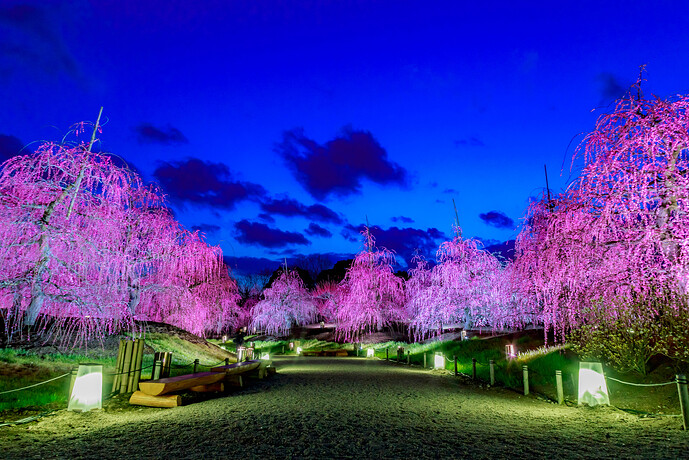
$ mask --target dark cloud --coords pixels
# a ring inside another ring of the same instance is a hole
[[[507,261],[515,259],[515,240],[509,240],[502,243],[498,243],[485,246],[485,250],[491,253],[497,257],[502,261]]]
[[[317,236],[321,237],[328,238],[332,237],[332,233],[328,230],[324,228],[319,225],[312,222],[309,226],[305,231],[308,235],[313,236]]]
[[[32,69],[27,75],[54,77],[59,74],[64,74],[81,81],[82,75],[76,61],[63,40],[61,32],[59,28],[67,26],[64,21],[70,18],[62,13],[60,18],[55,15],[60,13],[58,5],[40,5],[17,4],[10,6],[0,7],[0,69],[0,74],[10,75],[18,69]]]
[[[285,257],[277,257],[273,259],[268,258],[223,256],[226,265],[230,267],[234,275],[241,276],[265,273],[269,275],[275,270],[285,265]],[[298,267],[304,269],[315,275],[321,271],[333,267],[338,261],[350,259],[354,256],[351,254],[329,253],[315,253],[311,254],[302,254],[290,255],[286,257],[289,268]]]
[[[275,219],[270,215],[266,213],[259,213],[257,217],[266,222],[273,223],[275,223]]]
[[[510,218],[502,212],[493,210],[486,213],[482,213],[478,216],[487,224],[496,228],[503,229],[515,229],[515,222]]]
[[[242,257],[228,256],[224,256],[223,259],[225,263],[232,271],[233,275],[238,276],[244,276],[248,275],[266,273],[269,275],[276,269],[280,267],[281,263],[280,261],[264,258],[250,257],[246,256]]]
[[[189,142],[179,129],[168,125],[164,128],[156,127],[148,123],[144,123],[134,128],[134,129],[138,136],[139,143],[156,143],[164,145],[185,144]]]
[[[312,243],[304,237],[301,233],[285,231],[269,227],[264,224],[242,220],[234,224],[237,232],[236,240],[241,243],[249,244],[269,248],[282,248],[291,244],[302,245],[309,245]]]
[[[390,219],[394,222],[409,223],[413,223],[415,222],[414,219],[404,216],[396,216],[398,217],[393,217]]]
[[[486,145],[482,140],[475,136],[470,136],[470,137],[457,140],[454,141],[456,147],[462,147],[466,146],[471,147],[483,147]]]
[[[381,185],[393,185],[406,186],[408,182],[408,173],[404,168],[388,159],[386,151],[368,131],[357,131],[346,127],[341,135],[323,145],[319,144],[305,136],[302,130],[294,130],[284,133],[283,142],[275,149],[285,160],[299,182],[314,198],[321,200],[332,194],[342,196],[361,192],[362,180],[367,179]]]
[[[220,231],[221,227],[217,225],[211,224],[201,223],[203,224],[196,225],[191,227],[192,231],[198,231],[205,234],[212,234],[217,232]]]
[[[260,206],[263,211],[269,213],[292,217],[297,216],[304,217],[308,219],[323,222],[339,224],[343,222],[342,218],[334,211],[324,205],[318,204],[307,206],[295,200],[288,198],[283,199],[270,199],[262,202]]]
[[[607,73],[601,73],[598,77],[598,81],[600,85],[601,97],[601,103],[609,103],[612,101],[622,98],[627,93],[628,87],[620,82],[613,74]]]
[[[23,143],[17,138],[13,136],[9,135],[0,135],[0,163],[4,162],[4,161],[21,153],[25,154],[31,152],[27,150],[23,152],[21,151],[24,147]]]
[[[482,247],[484,248],[501,243],[500,240],[483,238],[479,237],[473,237],[473,239],[478,241],[480,242]]]
[[[370,231],[376,242],[376,247],[392,250],[405,261],[407,265],[411,265],[411,260],[417,251],[424,255],[428,260],[435,260],[435,254],[441,241],[447,239],[447,236],[441,231],[435,228],[429,228],[425,230],[412,228],[404,228],[392,227],[386,230],[376,226],[371,226]],[[342,234],[345,238],[351,241],[362,241],[360,233],[365,230],[365,226],[361,225],[356,227],[348,224],[344,228]]]
[[[233,209],[238,202],[245,200],[263,197],[265,193],[263,187],[257,184],[232,180],[232,176],[228,166],[222,163],[206,162],[196,158],[192,158],[182,161],[169,163],[165,162],[158,166],[153,173],[172,200],[180,204],[187,203],[200,204],[225,209]]]

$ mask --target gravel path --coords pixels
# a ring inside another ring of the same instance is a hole
[[[173,409],[140,408],[98,411],[82,414],[61,411],[36,423],[0,428],[0,458],[10,459],[51,458],[110,458],[127,459],[150,458],[243,458],[401,458],[405,459],[428,458],[685,458],[689,453],[689,433],[682,431],[679,418],[641,419],[611,408],[594,409],[560,406],[505,390],[466,385],[451,375],[361,358],[279,358],[274,361],[279,370],[276,376],[225,396]]]

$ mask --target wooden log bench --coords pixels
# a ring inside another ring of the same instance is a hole
[[[331,350],[321,350],[305,351],[301,353],[305,356],[328,356],[332,357],[333,356],[337,357],[348,356],[348,352],[343,349],[335,349]]]
[[[224,382],[230,386],[243,387],[244,385],[242,374],[248,373],[260,368],[261,364],[261,360],[253,360],[249,361],[239,362],[227,365],[219,366],[211,368],[211,371],[216,372],[224,372],[225,374]]]
[[[223,372],[205,372],[189,374],[155,380],[139,382],[139,389],[148,395],[156,396],[174,392],[184,390],[203,385],[209,385],[221,381],[225,377]]]
[[[261,360],[240,362],[222,366],[213,367],[210,372],[195,373],[160,379],[139,382],[139,391],[135,391],[130,398],[130,404],[157,407],[176,407],[182,404],[181,396],[170,394],[178,391],[189,390],[197,392],[224,391],[225,385],[234,386],[243,386],[242,374],[261,368]]]

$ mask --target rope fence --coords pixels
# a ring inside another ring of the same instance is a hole
[[[16,392],[40,386],[48,383],[54,381],[58,380],[71,375],[71,371],[70,373],[66,373],[48,380],[34,384],[23,387],[10,390],[8,390],[0,392],[0,395]]]
[[[400,347],[396,357],[391,357],[389,348],[385,349],[385,360],[395,362],[399,364],[404,362],[408,365],[421,365],[425,368],[435,369],[434,357],[439,356],[443,358],[444,362],[442,369],[451,371],[456,376],[461,376],[468,379],[487,382],[486,380],[478,377],[478,368],[483,368],[483,374],[488,366],[491,386],[496,385],[496,369],[500,370],[502,374],[509,374],[508,367],[503,364],[499,364],[492,360],[488,363],[481,362],[472,357],[470,364],[465,361],[461,364],[463,369],[470,365],[471,375],[458,371],[458,356],[454,355],[451,357],[443,352],[435,352],[427,351],[420,353],[423,357],[420,364],[416,359],[412,362],[409,352]],[[637,387],[659,387],[677,384],[681,414],[659,414],[619,408],[618,409],[627,412],[641,414],[645,416],[670,417],[683,417],[684,430],[689,430],[689,384],[685,375],[678,374],[674,381],[655,383],[634,383],[603,375],[604,380],[610,380],[625,385]],[[530,368],[526,365],[522,365],[522,382],[524,395],[528,395],[530,391],[529,383],[531,374],[539,377],[542,382],[550,380],[552,377],[544,375],[536,369]],[[562,376],[562,371],[556,370],[555,374],[557,397],[557,403],[564,404],[564,396]],[[547,399],[555,402],[549,395],[541,394]],[[519,372],[517,368],[511,373],[513,376]],[[573,376],[569,375],[573,386],[574,384]],[[511,387],[503,381],[505,388]],[[418,359],[419,352],[415,355]]]
[[[614,378],[607,376],[606,375],[606,379],[614,381],[623,384],[632,386],[643,387],[653,387],[670,385],[678,383],[675,381],[668,382],[662,383],[653,383],[647,384],[637,383],[627,382]]]

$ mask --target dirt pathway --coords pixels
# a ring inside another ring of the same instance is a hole
[[[142,408],[98,411],[82,414],[61,411],[36,423],[0,429],[0,458],[12,459],[49,458],[208,458],[400,458],[405,459],[428,458],[685,458],[689,453],[689,433],[682,431],[678,418],[641,419],[611,408],[594,409],[558,406],[506,390],[481,388],[462,384],[454,377],[382,362],[355,358],[280,358],[275,361],[279,373],[270,380],[260,381],[227,396],[173,409]]]

